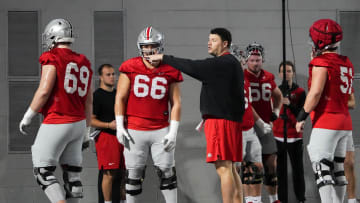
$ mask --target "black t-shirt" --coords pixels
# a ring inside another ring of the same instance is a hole
[[[115,104],[116,89],[115,89],[111,92],[106,91],[101,88],[99,88],[94,92],[93,97],[93,113],[96,117],[99,120],[103,122],[110,122],[114,120],[115,120],[114,106]],[[116,135],[116,131],[111,129],[100,129],[103,131],[111,134]]]

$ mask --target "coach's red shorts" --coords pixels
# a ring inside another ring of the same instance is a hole
[[[242,162],[242,135],[241,124],[242,123],[223,119],[219,119],[209,118],[211,119],[206,119],[205,124],[205,130],[204,128],[207,144],[207,155],[206,162],[210,163],[219,160],[229,160],[235,162]]]
[[[125,169],[125,162],[123,154],[124,148],[118,141],[116,136],[113,135],[105,132],[101,132],[99,136],[97,138],[95,142],[96,151],[97,155],[98,163],[99,170],[104,169]]]

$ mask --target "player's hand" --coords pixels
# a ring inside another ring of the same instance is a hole
[[[90,133],[90,127],[86,127],[84,130],[83,135],[82,151],[83,151],[88,148],[89,148],[90,144],[90,135],[89,137]]]
[[[284,97],[282,103],[285,105],[290,105],[290,100],[286,97]]]
[[[297,122],[296,125],[296,130],[298,133],[303,132],[305,123],[305,121],[299,121],[301,122]]]
[[[177,130],[178,132],[179,121],[173,120],[171,120],[168,134],[165,135],[162,141],[163,145],[164,145],[164,149],[166,152],[170,152],[171,151],[175,148],[176,144]]]
[[[126,140],[134,142],[130,135],[129,135],[127,131],[124,127],[124,116],[122,115],[118,116],[116,116],[116,131],[117,129],[116,135],[119,142],[120,143],[124,145],[125,143],[125,139],[128,139]]]
[[[113,130],[116,130],[116,120],[114,120],[108,124],[108,127]]]
[[[266,123],[260,118],[254,123],[263,131],[263,134],[269,134],[272,130],[272,128],[270,124]]]
[[[152,64],[155,63],[156,63],[163,60],[163,54],[156,54],[152,55],[148,55],[143,57],[148,61],[148,62]]]
[[[27,132],[25,131],[26,127],[28,127],[30,124],[32,119],[36,114],[36,112],[34,111],[29,107],[25,114],[24,114],[23,118],[20,123],[19,125],[19,129],[22,134],[27,135]]]
[[[278,109],[274,109],[271,116],[270,121],[272,122],[278,119],[279,118],[280,110]]]

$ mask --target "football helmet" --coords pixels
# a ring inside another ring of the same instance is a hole
[[[61,42],[72,43],[74,42],[72,24],[71,26],[70,22],[64,19],[54,19],[47,24],[42,35],[42,45],[44,49],[45,50],[49,50],[53,48],[56,44]]]
[[[334,20],[328,19],[321,19],[319,20],[314,22],[312,26],[311,26],[309,30],[309,34],[315,50],[320,50],[327,49],[331,47],[335,47],[339,44],[337,42],[341,41],[343,36],[342,29],[340,25],[336,22]]]
[[[254,42],[250,44],[246,47],[245,55],[246,59],[246,60],[252,55],[257,55],[262,56],[262,60],[264,63],[264,55],[265,55],[263,46],[261,44]]]
[[[154,28],[150,26],[149,26],[140,32],[139,37],[138,35],[137,45],[139,52],[140,55],[143,56],[144,51],[142,48],[143,45],[157,45],[157,47],[147,51],[150,55],[155,53],[155,52],[159,54],[162,53],[163,53],[164,47],[163,49],[164,43],[164,35]]]

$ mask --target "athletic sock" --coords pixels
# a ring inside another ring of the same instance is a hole
[[[357,200],[355,199],[348,199],[348,203],[357,203]]]
[[[276,194],[272,195],[269,195],[269,198],[270,202],[276,202],[274,201],[278,200],[278,195]]]

